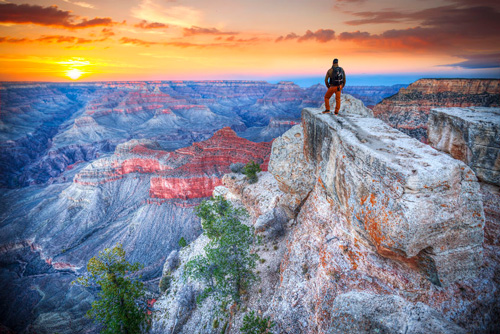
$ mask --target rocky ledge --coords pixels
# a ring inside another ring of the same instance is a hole
[[[438,108],[431,110],[429,117],[428,130],[428,137],[430,145],[439,150],[448,153],[454,158],[462,161],[472,168],[478,178],[482,181],[500,186],[500,108],[474,108]]]
[[[276,325],[274,331],[281,333],[473,333],[494,332],[500,329],[498,314],[500,307],[498,246],[483,242],[484,212],[479,183],[474,173],[466,164],[415,140],[371,117],[362,117],[366,110],[351,110],[347,101],[353,97],[343,96],[344,107],[338,116],[320,114],[321,109],[306,108],[302,112],[302,125],[295,126],[273,142],[268,172],[260,172],[257,184],[248,184],[242,176],[230,173],[223,178],[223,185],[215,190],[237,205],[243,205],[250,213],[249,221],[263,237],[264,244],[255,249],[262,259],[256,268],[261,280],[249,290],[242,307],[272,318]],[[189,288],[196,295],[198,284],[180,279],[184,264],[198,253],[206,240],[203,235],[180,252],[181,266],[171,273],[173,281],[170,291],[156,303],[157,315],[153,324],[153,332],[191,333],[201,328],[214,333],[212,307],[208,302],[191,308],[179,318],[176,314],[183,304],[180,292]],[[244,315],[244,311],[232,313],[228,333],[237,333]]]
[[[380,120],[347,115],[343,117],[325,117],[317,109],[303,109],[304,145],[305,158],[313,165],[319,184],[338,211],[342,212],[350,226],[362,240],[375,246],[379,254],[401,261],[424,272],[436,284],[448,283],[460,279],[472,277],[481,264],[484,217],[478,182],[472,170],[462,163],[390,127]]]

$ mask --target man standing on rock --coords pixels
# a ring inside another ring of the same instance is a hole
[[[345,85],[346,81],[345,71],[338,65],[338,59],[333,59],[333,65],[327,72],[325,78],[325,84],[328,89],[324,97],[325,101],[325,110],[321,113],[325,114],[330,113],[330,101],[331,96],[335,93],[336,104],[335,109],[335,115],[339,115],[338,114],[340,107],[341,101],[340,99],[341,95],[341,91]]]

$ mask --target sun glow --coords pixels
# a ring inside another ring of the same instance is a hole
[[[66,72],[66,74],[67,76],[72,79],[75,80],[79,79],[83,73],[78,69],[71,69]]]

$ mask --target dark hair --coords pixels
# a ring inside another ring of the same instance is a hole
[[[338,63],[338,59],[335,58],[333,61],[333,63]]]

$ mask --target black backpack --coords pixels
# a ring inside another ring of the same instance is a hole
[[[333,67],[333,70],[330,77],[330,85],[335,86],[339,86],[343,84],[344,77],[343,70],[341,67]]]

